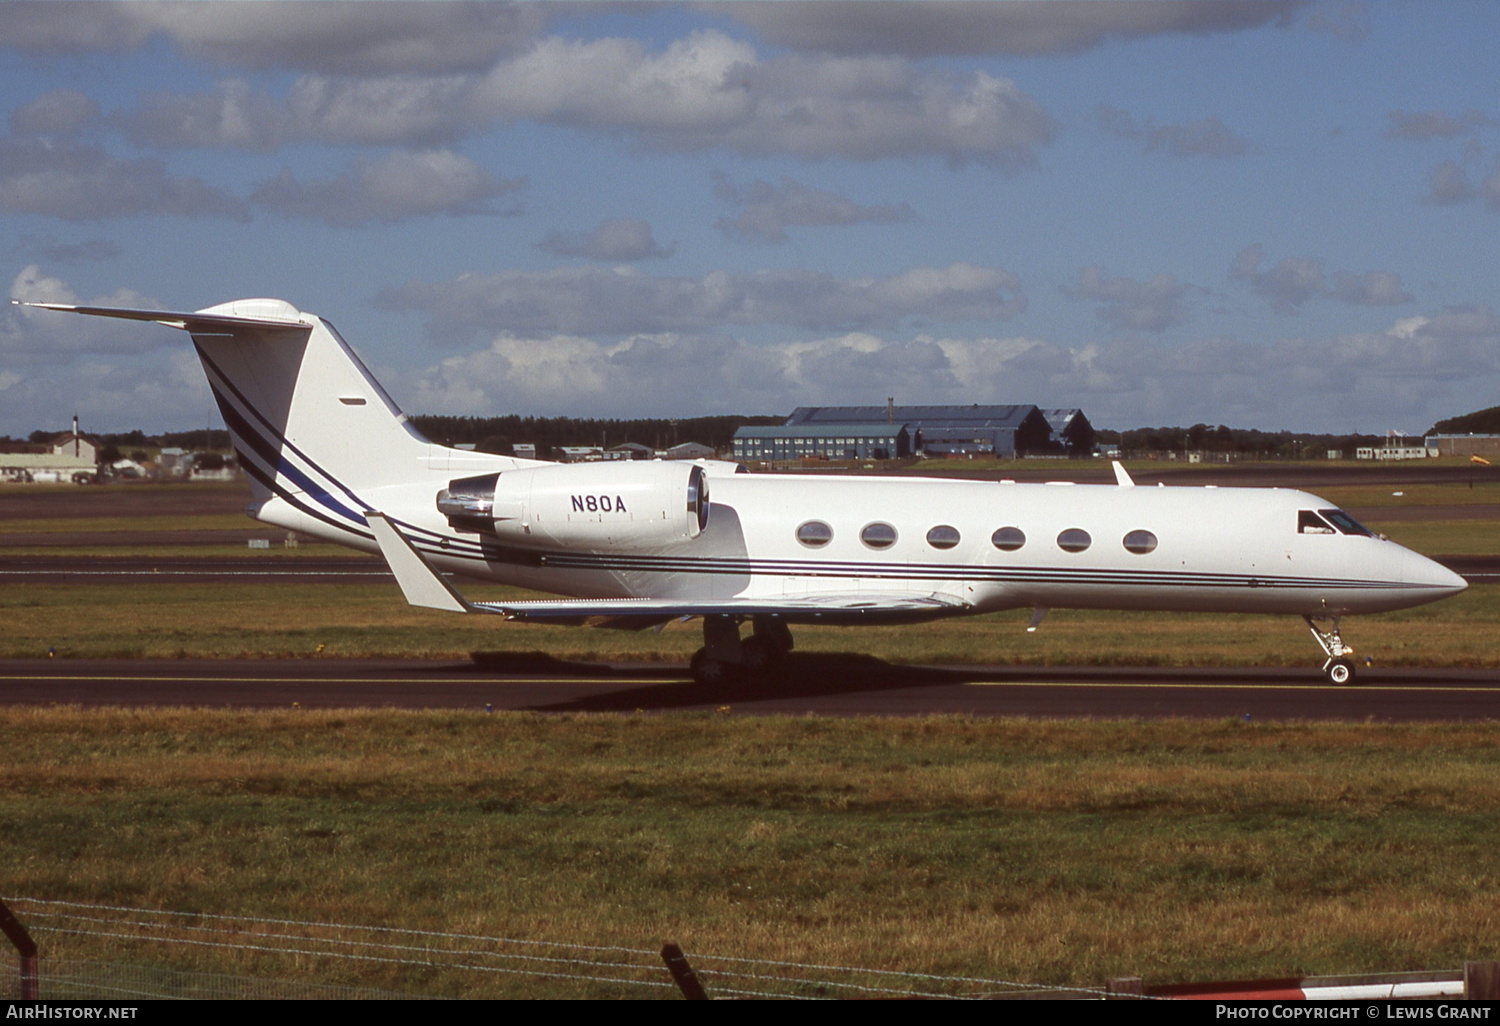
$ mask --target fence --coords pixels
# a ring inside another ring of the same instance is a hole
[[[5,897],[44,949],[37,971],[40,998],[336,998],[341,999],[434,996],[489,996],[674,997],[680,993],[662,949],[567,943],[542,939],[162,910],[18,897]],[[1104,997],[1104,989],[1045,987],[1028,982],[688,952],[684,960],[712,997],[808,998],[989,998],[1003,996]],[[102,942],[130,961],[46,957],[60,948],[98,947]],[[19,959],[0,960],[0,993],[19,995]],[[254,975],[205,971],[201,965],[218,958],[254,967]],[[356,981],[384,980],[379,987]]]
[[[674,943],[661,949],[572,943],[529,938],[139,908],[9,896],[15,915],[0,902],[0,925],[16,949],[0,953],[0,996],[56,1000],[217,999],[408,999],[416,997],[636,997],[803,998],[1085,999],[1348,1000],[1454,997],[1495,999],[1500,996],[1500,962],[1469,962],[1463,971],[1411,973],[1147,987],[1137,978],[1113,980],[1103,988],[1053,987],[1018,981],[680,951]],[[47,950],[108,946],[137,962],[38,956],[32,933],[48,940]],[[257,969],[254,975],[208,971],[193,962],[218,961]],[[371,979],[395,981],[398,985],[371,986]]]

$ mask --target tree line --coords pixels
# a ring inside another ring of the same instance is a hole
[[[515,443],[536,444],[538,457],[547,458],[562,446],[615,446],[631,441],[661,450],[691,440],[721,451],[729,449],[735,431],[741,426],[767,426],[783,424],[785,417],[734,415],[680,418],[591,419],[567,417],[415,415],[409,419],[426,438],[443,445],[472,445],[479,451],[510,454]],[[1120,431],[1097,428],[1096,443],[1130,452],[1192,451],[1278,458],[1322,457],[1329,449],[1352,453],[1355,448],[1385,444],[1384,436],[1369,434],[1336,434],[1248,429],[1200,423],[1187,427],[1146,427]],[[88,434],[109,452],[120,454],[151,448],[180,448],[190,452],[227,452],[231,446],[227,429],[198,429],[149,435],[139,429],[124,432]],[[1427,434],[1500,433],[1500,405],[1438,422]],[[61,432],[37,429],[26,438],[31,443],[48,443]]]
[[[1096,430],[1096,444],[1117,447],[1124,452],[1199,452],[1289,458],[1324,457],[1329,450],[1339,450],[1350,456],[1356,448],[1383,445],[1384,436],[1365,434],[1332,434],[1231,428],[1224,425],[1212,426],[1200,423],[1187,428],[1179,427],[1142,428],[1124,431]]]

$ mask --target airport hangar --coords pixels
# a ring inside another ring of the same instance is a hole
[[[800,407],[782,425],[764,427],[742,427],[734,433],[732,458],[747,462],[810,459],[849,460],[887,460],[922,454],[941,457],[980,455],[1008,458],[1023,456],[1088,456],[1093,449],[1094,430],[1080,409],[1042,409],[1032,405],[977,405],[968,406]]]

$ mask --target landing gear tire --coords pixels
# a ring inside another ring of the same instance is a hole
[[[1338,658],[1330,661],[1326,668],[1326,673],[1333,684],[1340,686],[1353,685],[1355,677],[1355,668],[1353,662],[1344,658]]]
[[[735,678],[737,667],[725,661],[709,656],[705,648],[701,648],[693,654],[690,663],[690,672],[696,684],[703,685],[716,685],[728,683]]]
[[[757,635],[753,635],[742,642],[742,665],[747,672],[758,673],[774,669],[784,661],[786,652],[767,638]]]

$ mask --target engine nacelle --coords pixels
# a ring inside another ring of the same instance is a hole
[[[707,527],[709,512],[707,477],[702,467],[677,461],[632,461],[550,465],[454,480],[437,497],[437,506],[454,528],[488,533],[507,543],[531,547],[562,547],[600,550],[655,548],[693,540]]]

